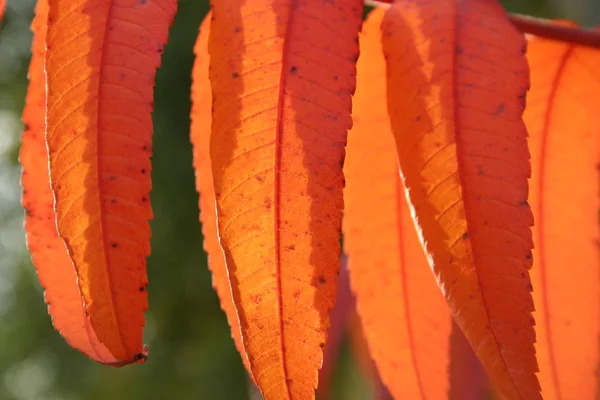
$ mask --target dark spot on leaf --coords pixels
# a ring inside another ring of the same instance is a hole
[[[142,197],[141,201],[143,202],[147,202],[148,201],[147,197]]]
[[[115,199],[111,199],[110,202],[110,204],[116,204],[117,202],[117,200]]]
[[[112,242],[111,245],[112,248],[116,248],[118,247],[118,243],[114,242]]]
[[[142,169],[141,172],[143,174],[147,173],[146,172],[146,169]]]
[[[239,26],[235,26],[233,30],[234,33],[238,33],[241,32],[242,28]]]
[[[505,106],[503,102],[496,107],[494,111],[494,115],[499,115],[505,111]]]
[[[325,342],[324,344],[323,342],[319,344],[319,346],[322,350],[325,346]]]
[[[519,202],[519,207],[523,207],[528,208],[529,206],[528,200],[526,199],[523,200]]]
[[[421,120],[421,116],[419,115],[415,117],[415,121],[420,121]]]
[[[459,45],[458,44],[455,48],[455,54],[458,55],[462,54],[464,51],[463,47]]]
[[[293,73],[297,71],[297,67],[296,66],[292,66],[290,69],[290,73],[291,72]]]
[[[469,237],[469,236],[468,232],[464,232],[466,233],[462,233],[464,234],[461,236],[463,240],[467,240]]]
[[[295,246],[296,245],[292,244],[288,246],[287,249],[292,251],[295,250]]]
[[[114,175],[110,175],[112,176],[109,176],[109,180],[112,181],[116,180],[118,178]]]
[[[239,73],[235,72],[233,73],[232,74],[232,78],[237,79],[239,77]]]
[[[318,282],[321,284],[325,284],[326,283],[326,279],[322,276],[319,276],[318,278]]]
[[[264,180],[264,178],[262,176],[258,175],[256,175],[255,178],[258,182],[262,183]]]
[[[525,258],[528,260],[531,260],[532,258],[532,252],[530,251],[526,254]]]

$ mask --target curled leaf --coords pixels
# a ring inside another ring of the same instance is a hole
[[[143,359],[142,332],[147,301],[146,258],[150,253],[148,220],[153,216],[149,201],[152,122],[151,117],[155,71],[160,62],[169,27],[176,9],[176,0],[155,1],[117,0],[49,0],[49,11],[46,62],[48,96],[47,101],[47,141],[52,189],[54,193],[58,234],[64,239],[75,268],[87,315],[98,338],[118,360]]]
[[[433,277],[415,228],[406,199],[399,171],[397,155],[386,106],[386,67],[381,45],[380,27],[385,13],[383,9],[376,9],[369,14],[360,37],[361,54],[357,66],[357,89],[354,96],[353,113],[354,124],[348,139],[348,153],[344,169],[347,185],[344,192],[346,207],[344,218],[344,246],[349,258],[351,282],[368,345],[383,380],[395,398],[422,399],[442,399],[447,397],[448,387],[449,340],[451,329],[451,316]]]
[[[212,275],[212,282],[220,301],[221,307],[225,313],[230,326],[233,340],[247,370],[251,374],[247,356],[241,340],[241,334],[239,320],[233,300],[223,253],[218,237],[214,189],[210,156],[210,138],[212,114],[212,95],[209,77],[209,65],[208,42],[210,27],[211,13],[209,13],[202,22],[194,49],[195,60],[192,72],[192,82],[191,141],[193,145],[193,157],[196,189],[200,196],[199,201],[200,217],[204,239],[204,249],[208,255],[208,265]]]
[[[98,339],[83,308],[83,303],[77,282],[77,277],[63,241],[58,235],[54,207],[54,200],[50,185],[48,167],[48,153],[44,136],[45,132],[45,107],[46,99],[44,65],[48,10],[47,0],[38,0],[32,27],[34,35],[32,50],[32,58],[29,68],[29,85],[22,119],[25,124],[19,158],[23,169],[21,183],[23,188],[22,203],[25,210],[25,226],[28,249],[30,253],[40,281],[45,290],[44,295],[55,328],[71,346],[100,363],[114,364],[119,362]]]
[[[493,0],[423,0],[418,2],[403,0],[394,3],[387,13],[382,26],[384,51],[387,61],[388,105],[402,171],[421,237],[440,287],[458,324],[491,378],[508,398],[526,400],[540,399],[540,388],[535,374],[538,369],[535,355],[532,289],[529,273],[532,265],[532,213],[528,203],[528,178],[531,172],[526,130],[522,118],[529,81],[524,36],[514,28],[500,4]]]

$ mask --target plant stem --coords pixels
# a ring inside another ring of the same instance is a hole
[[[593,48],[600,48],[600,30],[585,28],[573,25],[565,25],[556,23],[550,20],[517,14],[509,14],[509,18],[514,25],[522,32],[551,40],[560,41]],[[365,0],[365,4],[375,7],[382,7],[387,8],[394,0]]]
[[[600,48],[600,30],[580,27],[573,25],[563,25],[554,23],[550,20],[538,18],[517,14],[510,14],[509,18],[516,27],[524,33],[530,34],[552,40],[561,41],[594,48]]]

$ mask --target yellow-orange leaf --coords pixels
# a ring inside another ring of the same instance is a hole
[[[250,372],[247,355],[242,344],[239,320],[232,296],[223,251],[218,239],[214,189],[210,156],[210,138],[212,114],[212,95],[209,77],[209,66],[208,43],[211,14],[209,13],[202,22],[194,49],[195,60],[192,72],[192,83],[191,140],[193,147],[193,158],[196,189],[200,196],[199,201],[200,217],[204,239],[204,248],[208,256],[208,266],[211,271],[213,284],[219,298],[221,306],[231,327],[232,338],[246,368]]]
[[[537,345],[542,393],[546,400],[597,399],[598,387],[596,373],[599,358],[600,314],[600,260],[598,250],[599,231],[598,218],[599,201],[600,121],[597,114],[600,107],[600,51],[553,41],[534,38],[528,44],[528,58],[531,68],[531,88],[524,117],[529,133],[532,159],[532,173],[530,199],[536,222],[533,230],[535,243],[532,277],[537,326]]]
[[[383,9],[376,9],[369,15],[360,38],[360,56],[357,66],[357,87],[353,105],[353,127],[348,136],[348,152],[344,169],[347,185],[344,194],[346,209],[344,216],[344,247],[348,255],[352,287],[356,295],[357,307],[371,353],[379,369],[383,381],[395,398],[418,399],[443,399],[447,397],[448,387],[449,339],[451,331],[451,316],[433,277],[413,223],[399,172],[397,156],[386,105],[386,68],[382,51],[380,26],[385,13]]]
[[[147,304],[145,259],[150,250],[149,242],[150,232],[148,221],[152,216],[148,195],[150,190],[151,116],[155,72],[160,62],[169,27],[176,8],[176,0],[155,1],[119,0],[49,0],[49,10],[46,63],[48,96],[47,101],[47,141],[52,189],[54,193],[58,233],[64,240],[75,267],[87,315],[98,338],[117,360],[142,358],[142,331]]]
[[[32,49],[32,58],[29,69],[29,85],[23,117],[26,128],[23,134],[19,159],[23,167],[22,178],[23,193],[22,202],[26,211],[25,224],[27,235],[27,244],[41,283],[45,290],[45,297],[54,326],[70,345],[100,363],[114,363],[118,362],[98,340],[84,312],[81,296],[77,283],[77,278],[63,241],[58,235],[55,222],[54,201],[50,185],[48,170],[48,155],[45,139],[45,105],[46,101],[45,86],[44,63],[48,8],[47,0],[38,0],[32,27],[34,34]]]
[[[351,98],[355,85],[355,62],[358,54],[357,37],[362,18],[362,2],[358,0],[342,0],[336,3],[311,0],[294,0],[290,2],[225,0],[214,2],[209,45],[213,108],[211,155],[218,215],[218,231],[225,255],[234,300],[239,314],[242,337],[252,373],[265,399],[313,399],[329,322],[328,314],[334,304],[340,255],[340,234],[343,180],[342,168],[344,157],[347,131],[351,126]]]
[[[491,378],[510,399],[532,400],[540,398],[535,349],[532,290],[529,271],[532,265],[532,213],[527,201],[530,170],[527,133],[521,117],[529,84],[524,37],[513,27],[501,5],[495,0],[427,0],[415,1],[401,0],[393,4],[383,22],[383,43],[388,69],[388,105],[403,175],[423,242],[429,255],[431,265],[454,316]]]

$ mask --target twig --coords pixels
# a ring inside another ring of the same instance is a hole
[[[541,37],[546,39],[571,43],[583,46],[595,48],[600,48],[600,30],[596,29],[585,28],[573,25],[566,25],[558,24],[550,20],[517,14],[509,14],[509,19],[521,32]],[[393,1],[391,0],[365,0],[365,4],[370,6],[388,8]]]
[[[595,29],[591,29],[575,26],[561,25],[546,19],[537,18],[518,14],[510,14],[510,19],[515,26],[524,33],[530,34],[552,40],[561,41],[594,48],[600,48],[600,30]]]

